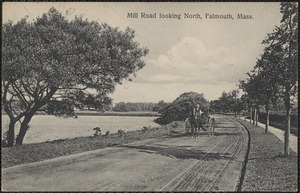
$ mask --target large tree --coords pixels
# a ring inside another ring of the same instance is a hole
[[[148,49],[144,48],[140,48],[138,43],[133,40],[135,36],[134,30],[127,28],[124,32],[117,28],[113,28],[106,24],[102,24],[92,21],[85,20],[80,17],[76,17],[71,21],[68,20],[54,8],[50,8],[49,12],[38,18],[33,22],[28,22],[25,18],[15,24],[9,22],[2,25],[2,105],[3,109],[9,117],[10,121],[8,131],[8,145],[13,147],[15,138],[15,126],[18,121],[21,122],[20,126],[20,130],[16,139],[16,145],[21,145],[31,119],[38,110],[43,110],[50,114],[59,115],[65,114],[72,115],[74,107],[82,108],[81,104],[88,103],[89,106],[92,103],[108,103],[111,101],[106,95],[114,91],[116,84],[120,84],[125,79],[131,80],[131,75],[135,75],[135,73],[145,65],[141,58],[148,53]]]
[[[266,45],[264,52],[264,54],[269,56],[272,61],[272,65],[268,65],[268,63],[262,62],[258,67],[263,71],[272,73],[276,77],[276,81],[278,84],[279,90],[282,95],[285,102],[286,114],[286,122],[284,142],[284,153],[286,156],[289,155],[289,143],[290,127],[291,103],[292,99],[296,96],[298,89],[298,24],[298,4],[295,2],[282,2],[281,5],[280,11],[283,15],[280,26],[276,26],[272,33],[269,33],[266,38],[262,43]]]
[[[207,113],[209,106],[209,102],[205,99],[203,94],[200,94],[196,92],[187,92],[182,94],[170,104],[167,107],[163,109],[161,114],[160,117],[155,120],[156,123],[164,125],[172,122],[173,121],[181,121],[191,116],[193,107],[197,104],[199,104],[200,108],[203,112]]]
[[[258,114],[257,110],[261,105],[265,108],[267,117],[266,115],[265,133],[269,132],[268,131],[269,121],[269,114],[270,106],[278,101],[278,91],[274,75],[263,71],[252,71],[252,73],[253,74],[247,73],[249,77],[246,83],[244,80],[240,81],[240,87],[246,94],[246,100],[249,104],[250,107],[254,107],[256,110],[254,114],[254,119],[256,122],[256,126],[257,124],[258,118]],[[264,61],[260,59],[259,59],[257,63],[259,64],[260,63]],[[254,125],[254,120],[253,123]]]
[[[258,116],[258,109],[262,102],[261,101],[260,89],[261,89],[259,81],[255,73],[247,73],[248,77],[249,76],[246,81],[241,79],[239,87],[246,93],[247,97],[247,102],[249,103],[248,105],[250,108],[251,117],[253,118],[253,125],[256,124],[257,126]]]
[[[275,106],[279,99],[279,89],[278,85],[277,78],[273,72],[260,70],[260,66],[263,65],[267,65],[271,66],[273,61],[273,57],[269,58],[269,56],[265,56],[264,53],[261,58],[257,61],[257,65],[254,67],[258,70],[255,77],[258,90],[257,89],[258,93],[259,99],[261,103],[264,107],[266,112],[266,116],[265,133],[268,133],[269,121],[269,113],[271,106]]]

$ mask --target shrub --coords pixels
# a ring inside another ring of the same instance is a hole
[[[98,136],[101,135],[101,131],[100,127],[96,127],[92,129],[95,131],[94,136]]]
[[[142,130],[144,132],[149,131],[147,130],[151,129],[151,126],[144,126]]]
[[[119,137],[123,137],[123,136],[125,132],[121,129],[119,129],[118,132],[117,132]]]

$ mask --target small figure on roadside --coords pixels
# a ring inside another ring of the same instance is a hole
[[[95,131],[94,136],[98,136],[101,135],[101,131],[100,127],[96,127],[92,129]]]

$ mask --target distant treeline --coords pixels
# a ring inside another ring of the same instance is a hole
[[[104,112],[92,110],[86,110],[84,111],[78,111],[77,110],[76,115],[81,116],[134,116],[151,117],[158,117],[160,114],[156,112],[152,111],[135,111],[125,112],[107,111]]]
[[[116,103],[112,110],[114,111],[121,112],[138,111],[150,111],[161,112],[162,110],[163,109],[171,103],[166,103],[163,101],[159,101],[159,103],[143,102],[136,102],[132,103],[128,102],[126,103],[124,102]]]

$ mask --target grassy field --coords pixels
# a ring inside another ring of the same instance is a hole
[[[275,136],[272,133],[264,134],[264,129],[260,127],[253,126],[248,122],[243,120],[239,120],[250,130],[251,139],[249,157],[246,169],[245,177],[243,182],[242,191],[297,191],[298,185],[298,158],[296,154],[291,150],[291,155],[288,157],[283,157],[283,142],[281,141]]]
[[[45,160],[67,155],[88,151],[94,150],[102,148],[116,146],[136,141],[152,138],[160,137],[166,135],[172,135],[178,132],[182,127],[183,123],[174,122],[168,125],[160,127],[145,127],[141,130],[124,132],[119,132],[114,134],[104,135],[93,137],[80,137],[76,138],[68,139],[57,140],[49,142],[32,144],[26,144],[19,146],[8,148],[2,148],[2,167],[5,168],[17,165]]]

